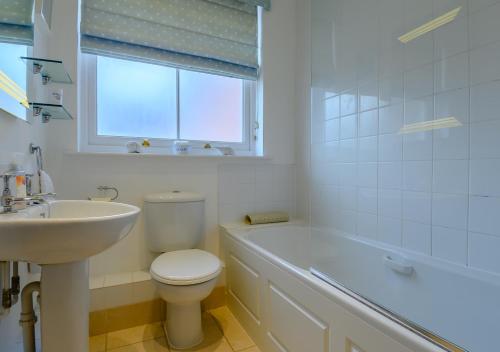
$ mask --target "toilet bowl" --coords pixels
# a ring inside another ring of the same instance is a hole
[[[210,294],[215,286],[222,267],[220,260],[215,256],[207,252],[196,249],[171,251],[161,255],[152,263],[150,271],[160,296],[167,303],[165,325],[165,331],[170,345],[177,349],[185,349],[193,347],[202,342],[204,337],[202,327],[200,302]]]
[[[202,195],[192,192],[172,191],[164,193],[148,195],[144,200],[144,208],[146,227],[146,238],[149,249],[155,253],[163,253],[158,256],[151,265],[150,272],[160,295],[167,305],[165,327],[167,337],[171,346],[177,349],[185,349],[193,347],[202,342],[203,337],[200,302],[209,295],[215,286],[222,267],[220,260],[212,254],[195,248],[200,242],[205,231],[204,226],[205,211],[204,204],[205,199]]]

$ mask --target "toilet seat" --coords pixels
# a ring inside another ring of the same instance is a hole
[[[221,261],[213,254],[197,249],[190,249],[188,250],[180,250],[165,253],[159,256],[151,265],[150,272],[153,279],[164,284],[180,286],[193,285],[203,283],[215,278],[219,275],[222,269]]]

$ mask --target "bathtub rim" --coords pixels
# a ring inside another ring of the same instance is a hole
[[[468,352],[451,343],[409,322],[387,310],[367,300],[339,284],[336,285],[315,275],[308,270],[299,267],[263,248],[249,240],[246,235],[252,230],[275,227],[292,226],[302,227],[308,229],[308,225],[301,221],[293,221],[286,223],[258,225],[236,224],[223,224],[219,225],[221,231],[262,259],[267,261],[292,275],[315,290],[324,297],[341,306],[349,312],[357,316],[377,329],[407,347],[418,351],[441,352]],[[375,310],[374,306],[380,308]]]

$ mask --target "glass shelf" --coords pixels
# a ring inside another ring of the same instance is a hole
[[[51,119],[70,120],[74,118],[71,115],[62,105],[38,103],[30,102],[29,104],[33,112],[33,116],[41,116],[44,123],[49,122]]]
[[[34,75],[40,73],[42,77],[42,82],[44,85],[50,82],[61,83],[65,83],[69,84],[73,82],[71,78],[65,69],[62,61],[56,60],[52,60],[39,58],[27,57],[20,57],[28,65],[32,64],[33,71]]]

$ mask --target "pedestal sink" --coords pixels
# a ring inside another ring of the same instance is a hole
[[[129,234],[141,209],[130,205],[107,202],[75,201],[53,201],[46,204],[31,207],[18,213],[0,215],[0,261],[24,261],[42,265],[41,292],[42,301],[41,309],[42,350],[53,352],[88,352],[88,317],[89,311],[88,258],[105,250]]]

